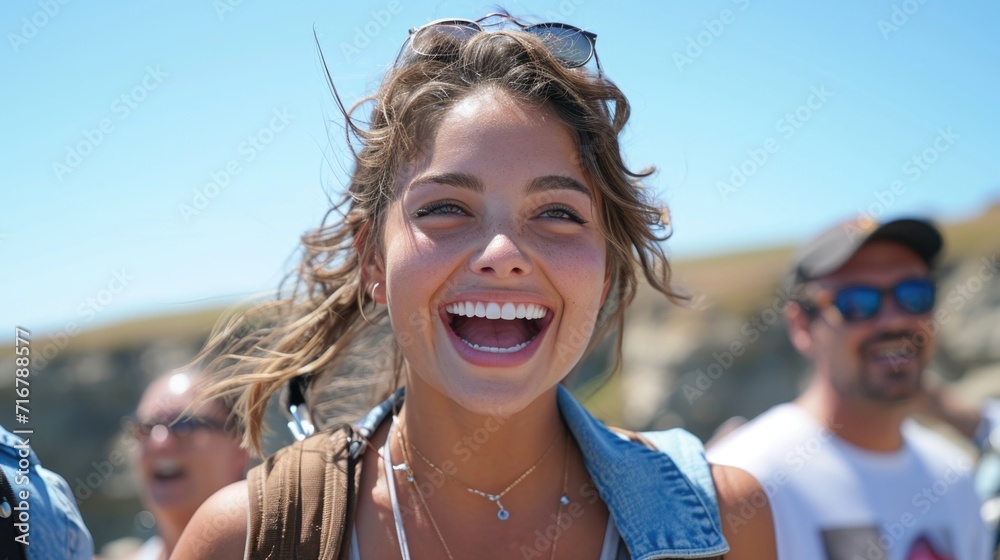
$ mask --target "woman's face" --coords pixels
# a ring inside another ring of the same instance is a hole
[[[549,110],[529,107],[500,92],[485,90],[464,99],[449,110],[423,154],[401,173],[396,198],[388,210],[383,242],[383,263],[371,280],[383,282],[392,328],[408,365],[407,380],[413,390],[432,389],[475,413],[516,413],[557,384],[580,359],[593,333],[595,319],[607,293],[606,243],[596,222],[590,181],[579,164],[575,142],[569,131]]]

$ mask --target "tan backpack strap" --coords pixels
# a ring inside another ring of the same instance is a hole
[[[348,447],[353,439],[353,430],[348,426],[331,431],[321,432],[278,451],[248,473],[250,519],[247,548],[248,558],[265,560],[334,560],[347,557],[350,541],[347,513],[354,511],[360,470],[356,461],[349,461]]]

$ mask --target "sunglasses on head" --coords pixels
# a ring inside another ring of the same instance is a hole
[[[840,288],[827,297],[827,303],[836,307],[845,321],[858,322],[870,319],[877,315],[887,294],[891,294],[897,306],[906,313],[917,315],[929,313],[935,305],[936,285],[932,280],[925,278],[918,278],[903,281],[889,288],[882,288],[864,285],[854,285]]]
[[[486,31],[486,27],[496,27],[505,22],[513,23],[521,30],[539,38],[555,58],[568,68],[576,68],[584,65],[595,56],[595,48],[596,34],[562,23],[551,23],[525,24],[505,13],[491,13],[477,20],[453,19],[445,19],[434,21],[420,27],[411,29],[407,42],[414,52],[423,56],[434,56],[436,50],[449,43],[462,44],[478,33]],[[482,23],[491,18],[498,18],[497,21]]]
[[[161,426],[177,438],[183,440],[188,438],[198,431],[226,431],[225,423],[212,419],[192,416],[178,419],[174,421],[139,421],[135,419],[126,419],[125,424],[125,430],[141,443],[147,441],[156,427]]]

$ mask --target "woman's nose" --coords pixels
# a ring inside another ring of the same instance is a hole
[[[470,267],[475,273],[492,275],[502,279],[510,276],[521,276],[527,274],[532,270],[530,260],[519,245],[510,231],[500,231],[490,234],[486,246],[473,257],[470,263]]]

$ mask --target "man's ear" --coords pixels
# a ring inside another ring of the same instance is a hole
[[[811,314],[804,308],[800,302],[794,301],[790,301],[786,307],[784,314],[790,339],[794,347],[802,354],[807,357],[813,357],[814,341],[811,329],[813,318]]]

